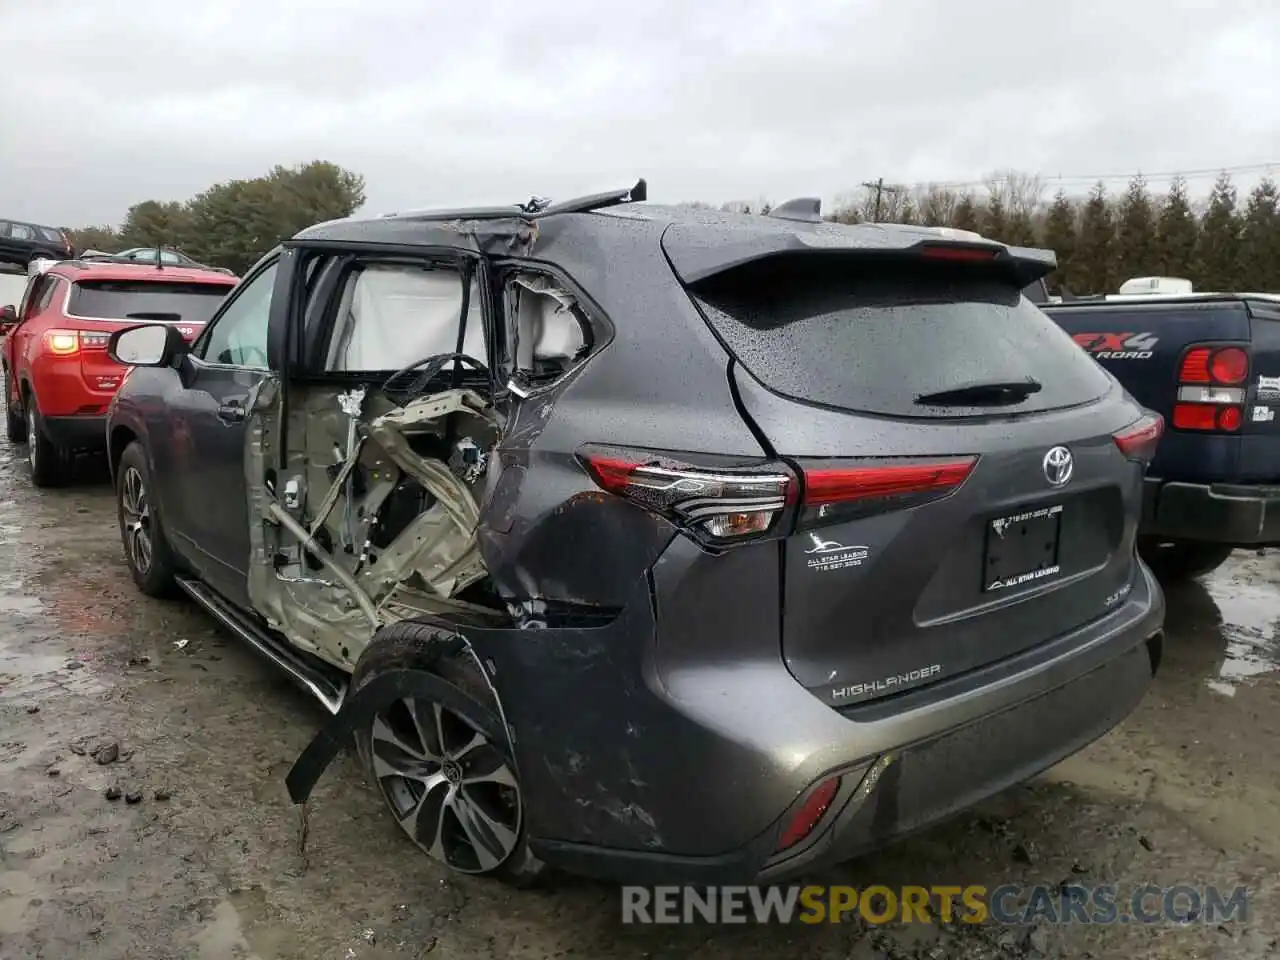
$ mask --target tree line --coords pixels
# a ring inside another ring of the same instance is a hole
[[[365,201],[364,177],[324,160],[293,167],[277,166],[263,176],[217,183],[186,202],[148,200],[130,207],[121,227],[103,226],[67,230],[78,252],[90,249],[111,253],[135,247],[163,245],[176,248],[202,263],[233,269],[239,275],[279,242],[315,223],[349,216]]]
[[[1220,175],[1206,201],[1193,202],[1185,179],[1175,178],[1165,193],[1152,192],[1143,176],[1135,176],[1124,191],[1113,195],[1100,180],[1084,198],[1060,190],[1050,199],[1040,178],[1009,171],[992,177],[981,192],[936,185],[911,188],[875,184],[843,197],[827,219],[845,223],[880,221],[963,228],[1009,244],[1047,247],[1056,251],[1060,266],[1048,280],[1054,293],[1113,293],[1126,278],[1157,275],[1187,278],[1200,291],[1280,291],[1280,199],[1274,179],[1266,176],[1242,197],[1229,174]],[[185,202],[145,201],[130,208],[122,225],[68,230],[78,250],[90,248],[108,251],[161,244],[178,248],[197,260],[241,273],[271,247],[312,223],[349,216],[365,202],[364,177],[323,160],[290,168],[278,166],[262,177],[218,183]],[[748,212],[769,212],[769,201],[726,203],[722,208]]]
[[[1010,172],[992,177],[983,191],[961,191],[943,186],[905,188],[873,184],[843,198],[827,219],[845,223],[895,222],[966,229],[1011,245],[1048,247],[1056,252],[1060,266],[1048,280],[1053,293],[1114,293],[1126,278],[1145,276],[1173,276],[1191,280],[1196,290],[1243,292],[1280,292],[1280,198],[1274,178],[1264,177],[1242,198],[1228,173],[1219,176],[1206,202],[1192,202],[1185,179],[1175,178],[1165,193],[1153,193],[1142,176],[1134,176],[1123,192],[1113,196],[1100,180],[1085,197],[1073,197],[1061,189],[1046,202],[1044,184],[1036,177]],[[744,212],[768,212],[772,204],[762,201],[726,203],[722,208]]]

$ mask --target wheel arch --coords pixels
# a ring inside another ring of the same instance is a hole
[[[140,434],[130,424],[113,424],[108,435],[108,462],[111,479],[114,481],[124,451],[131,443],[140,440]]]

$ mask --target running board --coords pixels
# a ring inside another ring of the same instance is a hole
[[[224,625],[316,698],[330,714],[337,714],[347,693],[347,680],[337,670],[318,660],[288,646],[255,624],[215,592],[198,580],[179,577],[175,581],[189,596]]]

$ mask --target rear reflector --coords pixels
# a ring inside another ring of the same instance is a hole
[[[1150,414],[1140,419],[1113,436],[1113,440],[1118,448],[1126,457],[1143,461],[1149,463],[1153,458],[1163,432],[1164,422],[1159,414]]]
[[[977,461],[974,456],[944,462],[826,469],[806,469],[804,475],[805,485],[804,502],[806,506],[849,502],[903,495],[945,492],[958,487],[967,479]]]
[[[826,814],[839,789],[841,778],[837,776],[824,781],[813,790],[788,823],[774,852],[780,852],[800,842],[810,835]]]

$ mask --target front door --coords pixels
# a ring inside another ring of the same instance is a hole
[[[191,561],[204,581],[235,604],[249,606],[247,583],[250,549],[245,456],[247,410],[252,392],[270,372],[267,354],[268,326],[278,277],[277,260],[262,265],[235,290],[181,364],[182,388],[173,394],[165,410],[170,443],[155,446],[168,452],[168,463],[156,463],[163,503],[177,506],[166,510],[166,522],[180,552]]]

